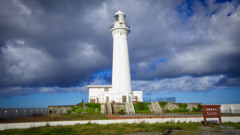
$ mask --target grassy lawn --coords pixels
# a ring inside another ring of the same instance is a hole
[[[138,113],[150,113],[150,110],[148,106],[150,103],[142,102],[137,102],[139,103],[134,103],[135,112]]]
[[[124,123],[120,124],[110,124],[104,125],[94,124],[88,123],[88,124],[69,126],[54,126],[52,127],[48,126],[35,128],[25,129],[19,129],[0,131],[0,135],[4,134],[9,135],[9,134],[14,135],[28,135],[37,134],[42,135],[46,134],[57,135],[64,135],[66,134],[71,135],[80,134],[87,135],[92,134],[90,135],[99,134],[106,134],[119,135],[123,134],[140,133],[154,132],[154,133],[175,134],[195,134],[203,129],[199,128],[204,126],[203,125],[202,123],[161,123],[149,124],[145,123],[135,124],[137,123],[132,124],[128,124]],[[240,123],[223,123],[223,126],[230,126],[235,128],[240,129]],[[215,128],[213,125],[213,128],[219,129],[219,127],[215,125]],[[175,131],[173,130],[179,130],[177,131],[173,132]]]

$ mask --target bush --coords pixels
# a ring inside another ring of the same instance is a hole
[[[201,112],[202,110],[201,104],[198,104],[197,108],[195,107],[192,108],[192,112]]]
[[[160,106],[163,108],[166,106],[167,102],[161,101],[163,102],[159,102]]]
[[[139,102],[138,103],[134,103],[134,107],[136,112],[139,113],[145,113],[150,112],[150,110],[148,106],[148,104],[149,104],[151,103]]]
[[[77,107],[72,106],[72,111],[74,112],[77,108]]]
[[[191,110],[187,109],[187,104],[179,103],[178,106],[180,108],[170,110],[168,109],[167,108],[167,112],[188,112]]]
[[[86,112],[89,113],[95,113],[95,108],[92,108],[88,107],[87,109],[86,107]]]
[[[179,108],[187,108],[187,104],[180,103],[178,104]]]
[[[83,104],[82,103],[78,103],[77,105],[79,108],[83,107]]]
[[[176,109],[168,110],[170,112],[189,112],[191,110],[184,108],[180,108]]]
[[[118,114],[123,115],[125,115],[125,113],[123,109],[122,109],[118,111]]]
[[[74,112],[79,113],[86,111],[83,109],[79,109],[81,108],[78,109]]]
[[[70,115],[72,112],[72,110],[67,110],[67,115]]]
[[[102,106],[98,103],[87,103],[86,106],[92,108],[97,108]]]

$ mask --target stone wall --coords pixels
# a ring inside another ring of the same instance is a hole
[[[67,112],[67,110],[71,110],[73,106],[76,107],[78,106],[76,105],[61,105],[57,106],[48,106],[48,107],[50,111],[50,113],[62,114],[66,114]]]
[[[179,107],[179,105],[180,103],[173,103],[169,102],[164,106],[166,107],[162,107],[162,106],[160,107],[164,110],[169,110],[178,109]],[[182,104],[186,104],[187,106],[186,110],[187,109],[190,109],[188,110],[192,111],[193,107],[197,108],[199,104],[203,104],[201,103],[181,103]]]

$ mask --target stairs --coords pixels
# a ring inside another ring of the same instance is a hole
[[[126,102],[126,113],[129,114],[135,114],[135,110],[132,102]]]
[[[118,105],[116,103],[112,103],[113,113],[114,114],[118,114]]]
[[[106,108],[106,104],[101,104],[101,109],[100,113],[102,114],[106,114],[107,109]]]
[[[106,103],[106,114],[113,114],[112,104],[110,103]]]
[[[162,110],[158,102],[151,102],[151,107],[153,112],[156,113],[162,113]]]

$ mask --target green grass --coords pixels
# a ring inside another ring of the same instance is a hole
[[[101,109],[101,105],[98,103],[78,103],[77,106],[78,107],[72,106],[72,109],[71,110],[67,110],[67,113],[65,114],[69,115],[73,112],[77,113],[78,114],[79,114],[83,112],[91,114],[89,113],[100,113]],[[88,107],[85,109],[83,109],[83,105],[84,106]],[[97,112],[95,112],[95,109],[97,109]]]
[[[182,130],[178,132],[174,132],[173,134],[183,134],[188,135],[195,134],[202,130],[200,127],[204,127],[202,123],[179,123],[181,122],[175,123],[170,122],[164,123],[156,123],[152,124],[144,123],[145,122],[137,124],[138,123],[129,124],[125,123],[117,124],[102,124],[104,125],[90,123],[79,125],[79,124],[71,126],[48,126],[35,128],[23,129],[16,129],[0,131],[0,135],[34,135],[32,134],[43,135],[47,134],[54,135],[79,135],[77,134],[87,135],[91,134],[92,135],[96,135],[103,134],[108,135],[110,134],[115,135],[139,133],[146,133],[150,132],[166,134],[170,133],[174,130]],[[223,123],[223,126],[230,126],[239,129],[240,127],[240,123],[233,123],[229,122],[227,123]],[[216,131],[220,129],[222,129],[217,126],[213,127]]]
[[[60,135],[64,135],[66,134],[71,135],[78,134],[87,135],[92,134],[90,135],[105,134],[111,134],[118,135],[130,133],[151,132],[165,132],[168,130],[198,130],[198,127],[202,125],[201,123],[161,123],[149,124],[145,123],[135,124],[137,123],[129,124],[124,123],[120,124],[111,124],[103,125],[88,123],[88,124],[69,126],[56,126],[52,127],[50,126],[34,128],[26,129],[18,129],[10,130],[0,131],[0,134],[11,134],[26,135],[39,134],[39,135],[43,134]]]
[[[134,103],[135,112],[138,113],[149,113],[150,111],[149,106],[148,108],[148,104],[149,104],[151,103],[141,102],[137,102],[139,103]]]
[[[225,122],[221,125],[226,126],[234,127],[236,129],[240,129],[240,122],[238,123],[229,122]]]
[[[121,115],[125,115],[126,114],[123,109],[122,109],[118,111],[118,114]]]
[[[193,107],[192,110],[192,112],[201,112],[202,110],[201,104],[198,104],[197,107]]]
[[[168,102],[167,102],[161,101],[163,102],[159,102],[159,103],[162,108],[166,108],[165,107]]]

